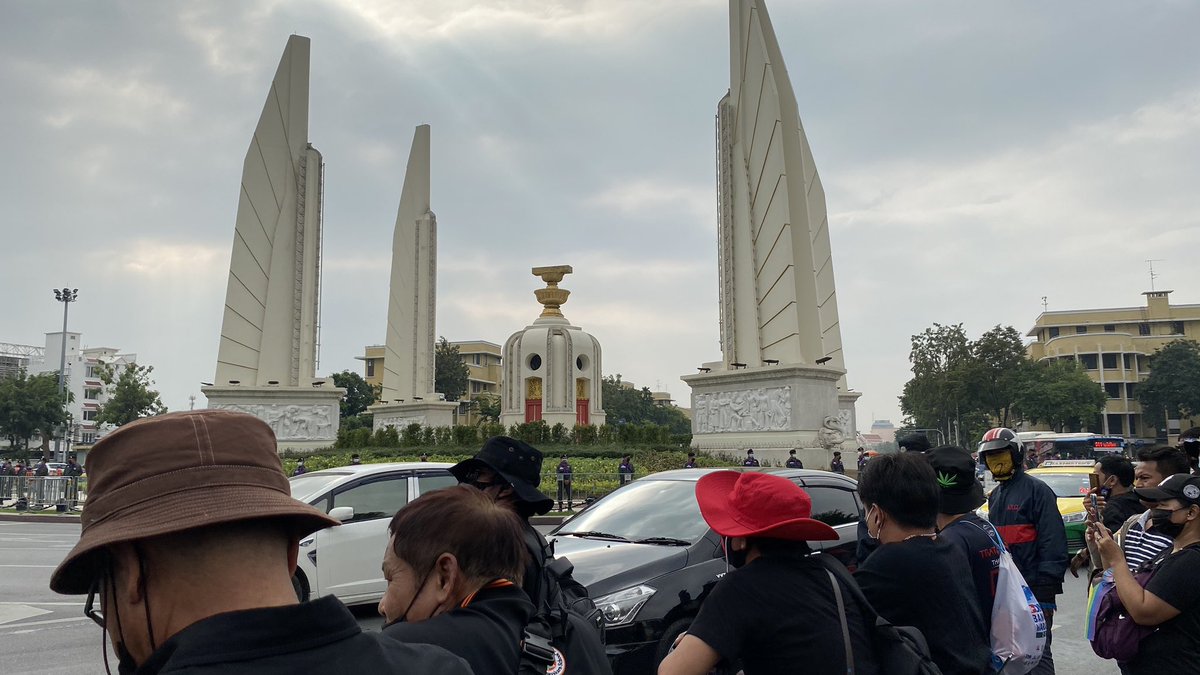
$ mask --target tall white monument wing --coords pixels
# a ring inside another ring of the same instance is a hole
[[[828,365],[844,371],[832,259],[824,194],[800,120],[792,86],[763,0],[730,0],[731,89],[718,105],[718,151],[721,335],[724,362],[760,366],[765,359],[787,364],[811,364],[827,355],[832,359]]]
[[[384,401],[411,400],[413,396],[425,397],[434,391],[434,363],[436,268],[436,219],[430,205],[430,125],[416,127],[408,162],[394,231],[382,397]]]
[[[281,59],[244,161],[215,381],[218,386],[234,381],[247,385],[307,385],[315,370],[318,322],[322,171],[321,156],[308,142],[308,115],[310,39],[291,35]]]

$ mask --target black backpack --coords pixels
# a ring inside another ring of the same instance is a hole
[[[542,535],[531,528],[527,532],[526,543],[541,572],[539,598],[534,599],[535,614],[525,629],[519,673],[525,675],[611,675],[611,668],[604,648],[604,623],[602,614],[588,595],[586,588],[573,579],[573,566],[567,558],[554,558],[551,548]]]
[[[815,558],[836,577],[841,581],[841,585],[857,603],[867,618],[874,617],[874,624],[871,631],[876,660],[881,675],[942,675],[938,666],[932,661],[927,642],[919,629],[909,626],[894,626],[874,610],[849,572],[837,559],[827,554],[818,554]]]

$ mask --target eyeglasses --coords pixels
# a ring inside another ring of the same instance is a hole
[[[105,619],[103,609],[96,609],[96,596],[103,593],[101,583],[98,577],[90,587],[84,609],[85,616],[90,619],[102,628],[106,627]],[[101,599],[101,605],[103,605],[103,599]]]
[[[476,468],[467,473],[463,478],[462,483],[478,488],[476,489],[484,490],[496,486],[507,486],[508,482],[495,480],[489,481],[485,481],[479,480],[486,472],[493,475],[495,473],[488,469]]]

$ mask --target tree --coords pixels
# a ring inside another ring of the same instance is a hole
[[[101,381],[108,387],[107,400],[100,408],[95,419],[97,424],[107,424],[118,427],[143,417],[161,414],[167,411],[156,390],[151,389],[154,383],[150,376],[153,370],[153,366],[142,366],[135,363],[128,363],[118,374],[111,365],[101,364],[98,370]]]
[[[347,370],[331,375],[336,386],[347,390],[340,403],[340,417],[343,419],[355,416],[366,411],[369,406],[376,402],[378,395],[376,389],[357,373]]]
[[[602,401],[608,423],[616,425],[627,424],[649,424],[668,428],[670,434],[691,434],[691,422],[680,409],[672,405],[663,405],[655,402],[651,392],[647,387],[635,389],[626,385],[619,375],[604,377],[602,381]]]
[[[1008,427],[1015,418],[1015,406],[1031,375],[1032,362],[1028,359],[1021,334],[1014,327],[997,325],[970,344],[971,360],[965,367],[965,383],[973,404],[988,415],[999,426]]]
[[[457,345],[451,345],[444,337],[440,337],[435,349],[435,390],[444,395],[447,401],[457,401],[467,391],[469,383],[469,369],[462,359]]]
[[[0,434],[7,438],[12,447],[27,450],[30,439],[36,434],[43,437],[43,456],[48,458],[48,440],[55,431],[67,423],[69,415],[64,406],[73,399],[68,390],[60,394],[58,390],[58,373],[51,372],[30,376],[23,370],[14,375],[0,379]]]
[[[954,425],[965,415],[970,416],[975,410],[975,403],[968,396],[968,369],[972,361],[971,345],[961,324],[946,326],[937,323],[920,334],[912,336],[909,359],[912,366],[913,377],[906,383],[900,399],[901,409],[911,423],[907,426],[942,429],[947,438],[952,438]]]
[[[1072,359],[1058,359],[1035,365],[1018,398],[1018,404],[1028,421],[1045,423],[1058,432],[1081,430],[1086,423],[1094,419],[1102,411],[1106,401],[1106,395],[1103,387],[1091,380],[1081,366]]]
[[[1163,346],[1150,357],[1150,376],[1137,387],[1136,396],[1144,407],[1147,420],[1161,426],[1164,419],[1179,419],[1200,415],[1200,344],[1193,340],[1175,340]]]
[[[489,422],[498,424],[502,410],[502,406],[501,397],[490,393],[482,393],[472,400],[479,414],[480,422],[485,423]]]

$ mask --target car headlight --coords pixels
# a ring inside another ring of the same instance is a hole
[[[596,599],[595,603],[602,614],[607,627],[611,628],[629,624],[643,605],[649,600],[657,590],[644,584],[612,593]]]
[[[1075,513],[1064,515],[1062,517],[1064,524],[1084,522],[1088,513],[1084,512]]]

